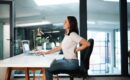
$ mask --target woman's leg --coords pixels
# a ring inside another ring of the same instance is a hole
[[[53,72],[67,70],[74,70],[78,68],[79,67],[78,64],[78,60],[73,60],[63,59],[59,59],[61,60],[56,60],[52,63],[51,67],[46,70],[46,80],[53,80]]]
[[[46,80],[53,80],[53,74],[49,69],[51,68],[47,69],[46,70],[45,72],[46,76]]]

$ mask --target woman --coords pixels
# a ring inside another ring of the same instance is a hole
[[[52,72],[60,70],[74,70],[78,68],[79,67],[78,60],[76,55],[78,51],[81,51],[90,46],[90,43],[88,42],[83,38],[78,35],[78,30],[77,21],[75,17],[73,16],[67,16],[67,19],[65,19],[64,26],[65,32],[65,36],[60,46],[46,52],[42,51],[40,51],[37,53],[44,54],[49,54],[54,53],[58,51],[62,50],[64,54],[64,59],[56,60],[53,62],[50,68],[46,70],[46,76],[47,80],[53,80],[52,74],[53,76]],[[80,43],[82,45],[79,47],[76,46]]]

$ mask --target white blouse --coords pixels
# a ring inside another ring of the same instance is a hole
[[[64,57],[67,59],[77,59],[75,51],[76,48],[82,38],[83,37],[80,37],[77,33],[73,32],[71,32],[70,35],[65,35],[65,36],[61,44],[62,50],[64,54]]]

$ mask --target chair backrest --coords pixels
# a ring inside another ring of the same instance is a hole
[[[93,50],[94,42],[94,40],[93,39],[89,39],[88,42],[90,42],[90,46],[87,48],[85,48],[87,49],[83,51],[81,55],[81,69],[85,71],[86,72],[89,68],[89,63],[91,54]]]

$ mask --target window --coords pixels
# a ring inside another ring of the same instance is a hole
[[[87,16],[88,34],[88,39],[90,38],[94,38],[95,42],[94,49],[92,55],[90,59],[90,65],[89,74],[92,75],[120,75],[121,73],[121,64],[120,41],[119,26],[120,28],[119,17],[119,2],[109,2],[102,0],[87,0],[87,9],[88,11]]]

